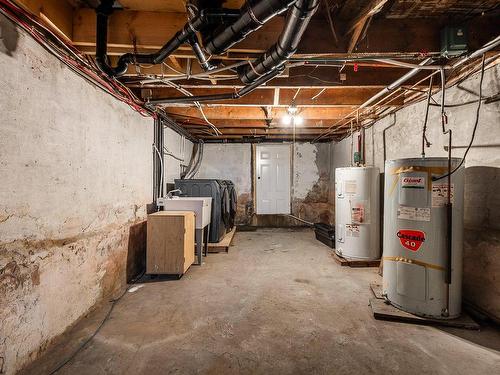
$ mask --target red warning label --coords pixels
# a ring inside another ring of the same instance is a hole
[[[400,240],[402,246],[412,251],[417,251],[425,240],[425,232],[416,230],[400,230],[397,232],[397,236]]]

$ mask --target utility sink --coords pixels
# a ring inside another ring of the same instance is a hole
[[[168,211],[194,211],[196,218],[196,224],[195,222],[196,229],[202,229],[210,223],[211,219],[211,211],[212,197],[180,197],[174,196],[171,198],[162,198],[158,199],[158,205],[163,206],[163,210]]]

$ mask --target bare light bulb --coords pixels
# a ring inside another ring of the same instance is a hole
[[[281,121],[283,125],[289,125],[291,124],[292,118],[290,115],[287,114],[283,116]]]

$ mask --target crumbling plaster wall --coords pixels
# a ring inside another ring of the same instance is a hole
[[[464,299],[493,314],[500,322],[500,150],[500,102],[496,101],[488,104],[483,103],[480,113],[479,123],[474,143],[466,159],[465,205],[464,280]],[[379,167],[382,174],[384,166],[383,132],[386,128],[386,153],[387,159],[411,157],[419,157],[421,153],[421,135],[426,103],[421,102],[396,112],[396,116],[386,117],[366,130],[366,156],[367,164]],[[460,147],[453,149],[453,157],[462,157],[471,136],[475,118],[476,104],[469,104],[464,106],[447,108],[448,125],[453,131],[453,145]],[[441,134],[440,109],[436,107],[430,107],[427,136],[432,144],[430,148],[426,148],[426,155],[446,157],[447,153],[444,148],[447,143],[447,137]],[[475,74],[459,85],[446,90],[446,103],[451,104],[465,103],[477,99],[480,75]],[[332,168],[350,165],[351,142],[349,138],[333,145],[332,158]],[[500,64],[484,72],[483,96],[488,97],[499,93],[500,86]],[[433,96],[440,103],[440,93]]]
[[[333,185],[331,185],[330,176],[331,169],[330,162],[330,151],[331,145],[328,143],[319,143],[315,144],[307,143],[297,143],[295,147],[293,168],[292,203],[292,214],[310,222],[317,223],[315,222],[331,223],[333,219],[331,194]]]
[[[288,217],[275,215],[254,215],[253,190],[252,186],[253,180],[252,144],[236,143],[232,144],[205,144],[203,161],[195,178],[215,178],[232,180],[235,184],[238,196],[237,223],[264,226],[287,226],[302,225],[304,224]],[[296,143],[293,161],[292,175],[292,213],[306,220],[314,222],[322,221],[328,223],[331,219],[330,180],[330,144],[326,143],[317,144],[303,143]]]
[[[19,31],[5,18],[0,18],[4,45],[0,50],[0,84],[2,121],[0,132],[0,373],[12,374],[39,355],[51,341],[106,296],[114,294],[125,283],[128,266],[127,259],[131,250],[137,257],[137,250],[130,247],[143,247],[146,207],[152,198],[152,167],[151,146],[153,139],[153,119],[145,118],[72,72],[27,35]]]

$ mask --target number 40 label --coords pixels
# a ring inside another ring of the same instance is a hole
[[[402,230],[397,231],[397,237],[399,238],[401,245],[411,251],[418,251],[422,244],[425,240],[425,232],[416,230]]]

